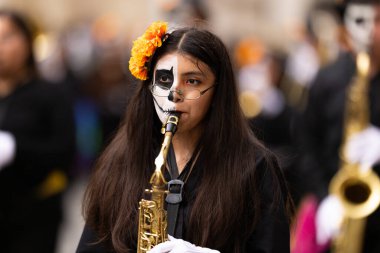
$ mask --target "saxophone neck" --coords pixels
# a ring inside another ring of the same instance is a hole
[[[164,189],[167,183],[164,177],[162,172],[163,172],[166,166],[166,160],[171,142],[172,138],[176,131],[179,119],[179,115],[177,114],[171,114],[168,118],[166,123],[161,130],[164,134],[164,138],[159,155],[156,157],[155,162],[155,171],[152,176],[150,180],[152,187],[158,189]]]
[[[160,188],[165,188],[167,182],[164,177],[162,172],[164,171],[166,164],[166,159],[170,145],[172,136],[172,132],[168,132],[166,133],[165,134],[164,141],[163,141],[159,155],[156,157],[155,162],[155,170],[150,180],[150,182],[153,188],[162,189]]]
[[[368,77],[370,70],[370,56],[365,52],[359,52],[356,57],[356,66],[358,75],[366,78],[367,77]]]
[[[345,120],[344,124],[345,126],[344,141],[344,145],[350,137],[366,128],[369,123],[369,106],[368,97],[369,85],[370,63],[370,58],[367,52],[359,52],[356,56],[356,74],[353,78],[347,92],[346,102],[345,109]]]

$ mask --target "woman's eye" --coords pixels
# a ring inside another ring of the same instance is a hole
[[[170,89],[171,85],[172,87],[173,82],[172,78],[168,75],[161,75],[161,77],[160,75],[156,81],[156,85],[157,85],[162,88],[166,89]]]
[[[166,83],[171,82],[171,78],[168,77],[170,76],[161,76],[159,80],[159,82]]]
[[[193,79],[188,79],[186,82],[187,84],[195,86],[200,84],[201,82],[199,80]]]
[[[173,68],[169,69],[171,70],[163,69],[158,69],[155,73],[155,84],[160,87],[166,89],[170,89],[171,85],[172,86],[174,79],[173,72]]]

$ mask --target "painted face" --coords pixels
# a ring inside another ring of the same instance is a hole
[[[154,103],[157,114],[161,121],[165,123],[170,112],[175,111],[181,113],[180,121],[177,134],[186,131],[190,131],[198,127],[209,109],[214,91],[213,87],[198,98],[194,100],[184,99],[182,95],[186,95],[185,89],[197,89],[203,91],[213,86],[215,81],[215,76],[207,65],[191,56],[176,53],[172,53],[164,56],[158,61],[154,69],[153,84],[170,91],[167,96],[158,96],[153,94]]]
[[[355,51],[367,51],[371,45],[371,39],[374,27],[375,14],[375,10],[372,5],[364,4],[350,4],[347,8],[345,18],[345,24],[353,47]]]

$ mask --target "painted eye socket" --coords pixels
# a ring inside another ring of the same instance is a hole
[[[172,82],[171,78],[168,76],[166,75],[162,75],[164,76],[161,76],[159,80],[158,81],[158,82],[163,83],[167,83]]]
[[[163,69],[157,70],[155,74],[155,84],[160,87],[164,89],[170,89],[173,84],[174,81],[173,68],[169,69],[171,70]]]
[[[160,75],[156,80],[156,85],[157,85],[161,87],[166,89],[170,89],[170,87],[171,87],[173,83],[173,79],[172,76],[168,75]]]

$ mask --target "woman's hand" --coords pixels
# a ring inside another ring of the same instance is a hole
[[[157,245],[151,250],[150,249],[149,253],[162,253],[166,252],[175,253],[220,253],[219,251],[201,247],[195,245],[181,239],[177,239],[169,235],[169,241],[164,242]]]

